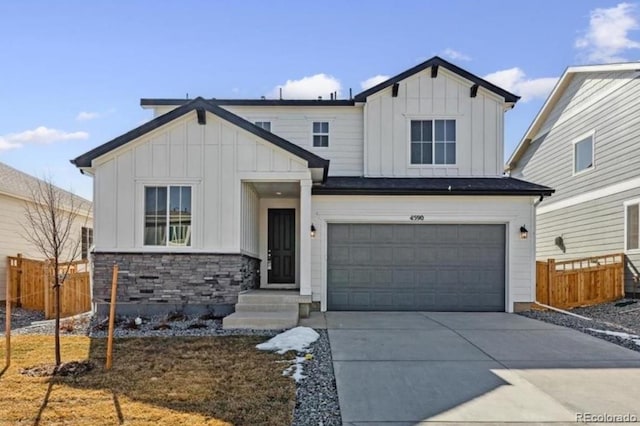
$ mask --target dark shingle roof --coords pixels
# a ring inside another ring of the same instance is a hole
[[[355,177],[328,177],[324,184],[318,186],[314,186],[312,190],[314,195],[535,195],[549,196],[555,191],[548,187],[531,183],[510,177],[475,177],[471,178],[453,177],[421,178],[377,178]]]
[[[202,98],[199,97],[136,128],[70,161],[78,167],[90,167],[93,160],[178,118],[194,110],[205,110],[281,148],[298,157],[307,161],[310,168],[324,168],[326,176],[329,164],[329,160],[324,159],[270,132],[265,130],[242,118]]]
[[[361,102],[365,102],[367,97],[394,84],[403,80],[421,71],[433,66],[440,66],[494,93],[504,98],[506,102],[516,103],[520,97],[509,92],[459,67],[437,56],[435,56],[430,59],[407,70],[373,87],[355,95],[354,100]]]
[[[321,100],[309,99],[219,99],[213,98],[206,100],[215,105],[238,106],[354,106],[356,101],[343,99],[340,100],[336,99]],[[183,105],[191,101],[188,99],[183,99],[161,98],[156,99],[150,98],[143,98],[139,101],[141,106],[176,106]]]

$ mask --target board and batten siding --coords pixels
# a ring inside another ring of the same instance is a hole
[[[242,246],[255,248],[255,241],[241,243],[242,203],[241,182],[256,179],[291,180],[310,179],[310,174],[305,161],[210,113],[206,114],[206,125],[199,125],[194,111],[125,145],[94,161],[95,174],[94,185],[95,202],[100,208],[95,215],[95,242],[97,251],[165,251],[172,250],[233,253],[240,253]],[[144,187],[158,185],[192,185],[192,247],[144,247],[143,242]]]
[[[243,182],[241,187],[242,193],[242,199],[241,210],[242,214],[241,233],[241,251],[244,253],[254,257],[259,257],[259,222],[260,200],[257,192],[253,185],[249,182]]]
[[[275,106],[235,106],[221,105],[226,109],[253,123],[257,121],[269,121],[271,125],[271,132],[323,158],[330,160],[329,176],[363,176],[363,115],[361,106],[321,106],[305,107]],[[312,125],[313,121],[325,121],[329,123],[329,147],[314,147],[312,141]]]
[[[552,113],[542,126],[540,131],[510,174],[515,177],[554,188],[556,192],[539,205],[549,205],[571,197],[599,189],[633,178],[640,177],[638,142],[640,135],[640,115],[636,114],[640,107],[640,79],[635,78],[636,72],[629,73],[617,73],[615,79],[607,79],[599,73],[590,73],[569,84],[568,88],[559,101],[560,105],[566,105],[567,109],[563,114]],[[577,174],[573,173],[573,158],[574,142],[594,131],[594,168]]]
[[[499,176],[503,174],[504,117],[503,100],[480,87],[475,98],[470,97],[471,83],[440,67],[437,78],[431,78],[429,68],[400,82],[397,97],[392,97],[392,87],[387,88],[368,97],[365,106],[365,176],[375,177],[488,176]],[[456,119],[456,165],[410,165],[410,120]]]
[[[506,278],[507,310],[512,310],[514,302],[532,302],[535,296],[535,223],[532,206],[534,199],[530,197],[461,197],[457,196],[443,197],[430,197],[426,203],[424,197],[410,196],[313,196],[312,221],[317,228],[316,237],[311,240],[311,255],[312,292],[314,301],[321,301],[323,309],[326,309],[327,263],[327,227],[329,223],[405,223],[417,226],[433,223],[483,223],[506,224]],[[519,227],[524,224],[530,232],[530,237],[525,240],[520,239]],[[424,215],[424,221],[417,223],[410,220],[410,215]]]

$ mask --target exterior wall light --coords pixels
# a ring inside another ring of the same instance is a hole
[[[524,225],[520,227],[520,238],[523,239],[523,240],[528,238],[528,231]]]
[[[314,225],[315,224],[311,224],[310,233],[311,238],[315,238],[316,234],[316,229]]]

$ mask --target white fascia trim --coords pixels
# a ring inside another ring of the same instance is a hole
[[[537,213],[542,214],[569,207],[619,193],[640,187],[640,177],[619,183],[572,197],[550,204],[542,206],[537,208]]]

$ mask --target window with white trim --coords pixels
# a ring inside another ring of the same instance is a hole
[[[456,121],[452,119],[440,119],[436,120],[411,120],[410,127],[410,147],[411,151],[410,158],[410,163],[414,165],[437,165],[456,164]]]
[[[188,186],[146,186],[144,189],[145,193],[144,220],[144,246],[162,246],[181,247],[191,246],[192,210],[192,188]]]
[[[93,229],[88,227],[81,227],[81,259],[84,260],[88,259],[91,246],[93,245]]]
[[[625,229],[626,234],[625,237],[625,250],[636,250],[640,248],[640,200],[628,203],[625,203],[625,220],[626,224]]]
[[[590,135],[574,143],[574,173],[578,173],[592,168],[594,162],[593,135]]]
[[[312,128],[313,136],[313,147],[329,147],[329,122],[313,122]]]
[[[271,130],[271,122],[269,121],[256,121],[254,124],[259,127],[270,132]]]

